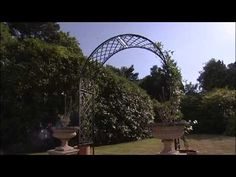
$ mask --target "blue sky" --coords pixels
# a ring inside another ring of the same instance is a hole
[[[87,56],[100,44],[104,41],[115,35],[129,33],[138,34],[146,37],[155,42],[159,41],[164,45],[164,49],[174,51],[173,57],[181,70],[183,79],[193,83],[197,83],[197,78],[205,63],[212,58],[223,60],[226,65],[235,61],[235,23],[219,23],[207,22],[201,23],[193,22],[144,22],[140,23],[134,22],[117,22],[113,23],[109,22],[77,22],[73,23],[69,22],[64,23],[59,23],[63,31],[70,32],[70,35],[76,37],[84,54]],[[120,52],[111,57],[106,64],[110,64],[117,67],[134,65],[135,71],[139,73],[139,79],[149,74],[150,74],[150,68],[154,65],[160,65],[160,61],[159,58],[149,51],[141,49],[128,49]]]

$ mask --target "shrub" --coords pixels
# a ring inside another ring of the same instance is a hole
[[[215,89],[215,90],[202,94],[185,95],[185,96],[182,102],[182,111],[185,119],[196,120],[200,123],[199,124],[194,131],[196,133],[223,134],[235,136],[235,119],[236,101],[235,96],[236,92],[235,90],[221,89]]]
[[[203,115],[202,111],[200,107],[201,103],[201,98],[202,100],[201,94],[197,94],[197,93],[195,94],[185,95],[182,100],[181,105],[181,111],[183,114],[183,119],[185,120],[189,120],[193,121],[196,120],[201,124],[201,119]],[[192,132],[193,133],[199,133],[199,127],[203,125],[199,125],[197,126],[196,126]]]
[[[80,60],[82,60],[82,54],[80,53],[76,54],[70,51],[65,47],[54,44],[49,44],[36,38],[28,38],[21,41],[17,41],[4,45],[3,51],[4,53],[1,65],[1,127],[0,134],[2,143],[3,141],[2,147],[4,151],[8,150],[9,154],[14,151],[21,152],[31,152],[37,149],[38,151],[43,143],[39,138],[37,143],[34,143],[38,137],[41,128],[45,128],[48,123],[55,123],[57,120],[57,113],[63,113],[64,104],[62,94],[61,96],[62,91],[66,91],[71,92],[76,89],[78,81],[78,71]],[[37,134],[33,137],[30,135]]]
[[[99,89],[97,99],[95,119],[96,131],[96,143],[103,144],[118,143],[132,140],[136,140],[149,137],[151,133],[147,127],[148,124],[154,120],[152,104],[151,100],[145,91],[144,91],[135,84],[131,82],[126,79],[116,75],[115,73],[108,69],[104,69],[101,74],[101,76],[98,80],[98,85]]]
[[[221,134],[225,132],[229,133],[233,133],[233,127],[235,132],[235,125],[234,127],[233,124],[235,117],[236,104],[236,100],[235,96],[236,92],[235,90],[221,89],[215,89],[214,91],[204,94],[202,100],[201,108],[204,113],[204,118],[200,124],[204,125],[204,130],[208,130],[210,134],[211,133],[214,133]],[[230,130],[230,127],[232,127],[232,130]]]

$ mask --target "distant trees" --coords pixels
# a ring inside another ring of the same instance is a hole
[[[59,25],[60,24],[49,22],[50,23],[40,22],[35,23],[35,22],[30,23],[14,22],[8,22],[7,24],[10,30],[11,35],[14,36],[19,39],[33,38],[37,38],[46,42],[54,42],[59,35],[60,28]]]
[[[199,92],[198,88],[199,88],[198,84],[194,84],[191,82],[187,83],[187,82],[186,80],[184,87],[184,91],[185,95],[190,95],[197,94]]]
[[[199,84],[202,90],[197,90],[198,84],[186,83],[185,86],[185,96],[182,102],[182,110],[185,119],[198,120],[199,124],[194,131],[197,133],[203,133],[224,134],[234,136],[236,135],[236,129],[235,125],[236,119],[235,120],[236,112],[235,104],[236,102],[236,84],[235,86],[236,78],[236,63],[230,63],[227,67],[221,60],[210,59],[203,68],[203,71],[200,72],[200,76],[198,78]]]
[[[200,72],[200,75],[197,80],[199,81],[200,87],[201,87],[203,91],[210,91],[215,88],[222,88],[227,87],[231,89],[236,89],[236,73],[236,62],[230,64],[226,67],[222,60],[221,62],[220,60],[216,61],[215,59],[211,59],[211,60],[207,62],[205,66],[203,67],[203,71]]]
[[[187,120],[198,120],[199,124],[198,125],[193,132],[198,133],[222,134],[234,136],[236,135],[235,130],[235,118],[236,114],[235,109],[236,98],[235,81],[236,71],[235,69],[236,63],[231,63],[226,67],[223,61],[212,59],[204,66],[198,79],[199,83],[195,84],[186,82],[184,86],[182,87],[185,94],[182,100],[181,107],[181,111],[183,114],[183,118]],[[150,70],[150,75],[147,76],[140,81],[140,85],[154,100],[153,102],[154,110],[161,108],[163,103],[163,89],[166,91],[168,87],[168,78],[167,71],[164,67],[159,67],[155,65]],[[176,63],[170,61],[172,66],[170,71],[175,73],[176,69]],[[203,89],[199,91],[199,85]],[[181,77],[176,77],[176,79],[181,79]],[[168,98],[168,94],[164,96]],[[181,76],[177,74],[176,76]]]
[[[173,85],[174,83],[178,85],[177,86],[178,87],[183,90],[182,78],[180,70],[178,67],[176,62],[172,59],[171,58],[169,54],[168,55],[166,60],[167,64],[163,63],[161,67],[159,67],[155,65],[151,68],[150,69],[150,75],[147,76],[143,78],[140,82],[140,87],[147,91],[148,94],[153,98],[159,101],[159,102],[163,102],[167,100],[169,100],[171,92],[173,92],[171,90],[176,87],[176,85]]]
[[[236,62],[228,64],[227,68],[226,81],[226,86],[230,89],[235,89],[236,91]]]
[[[107,65],[106,67],[112,70],[117,74],[120,76],[124,77],[131,81],[136,81],[134,82],[138,81],[138,77],[139,73],[134,73],[134,65],[129,66],[131,67],[126,67],[124,66],[119,69],[119,68],[114,67],[110,65]]]

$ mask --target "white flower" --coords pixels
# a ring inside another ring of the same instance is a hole
[[[194,120],[193,123],[196,124],[198,123],[197,120]]]
[[[62,92],[61,95],[64,95],[64,92]]]

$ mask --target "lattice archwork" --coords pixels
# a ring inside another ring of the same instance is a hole
[[[134,34],[123,34],[111,38],[107,40],[101,44],[91,53],[83,67],[81,71],[82,74],[86,65],[87,66],[88,66],[88,62],[90,62],[90,66],[92,66],[92,64],[102,65],[111,57],[115,54],[123,50],[131,48],[140,48],[148,50],[152,52],[158,56],[164,63],[165,61],[164,56],[160,49],[155,43],[148,39],[142,36]],[[90,74],[95,76],[95,72],[91,69]]]

